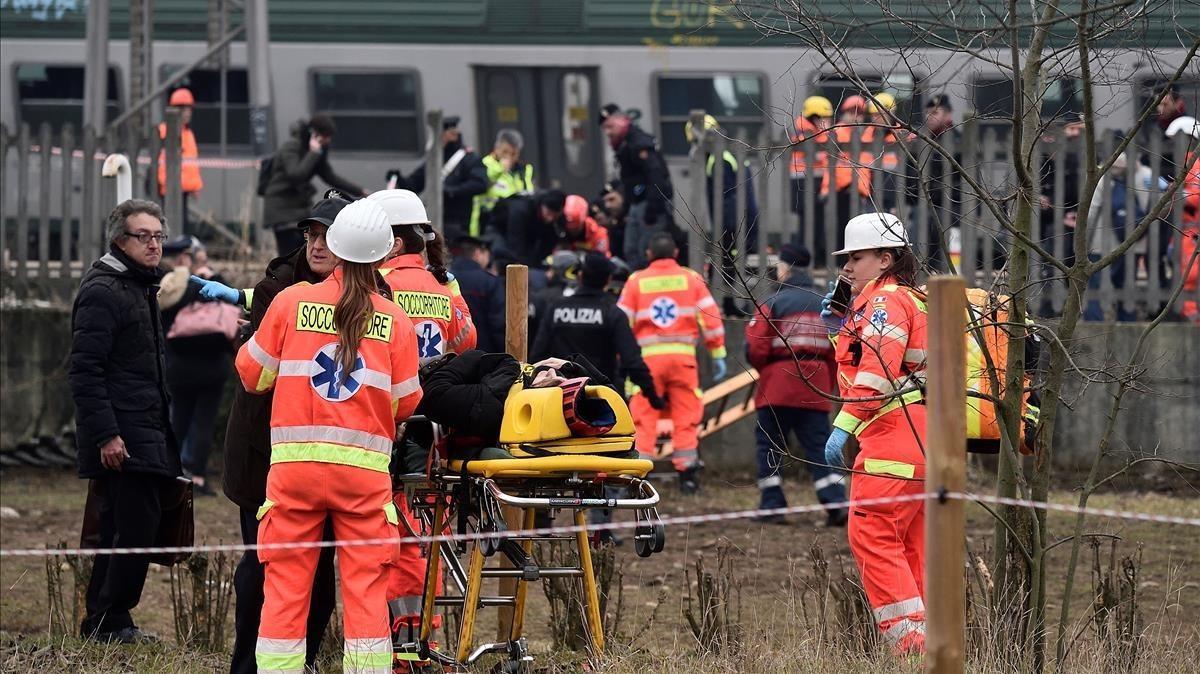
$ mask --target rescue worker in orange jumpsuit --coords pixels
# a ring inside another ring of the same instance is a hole
[[[377,202],[387,214],[394,240],[389,259],[380,267],[380,273],[391,290],[393,298],[413,322],[416,337],[419,364],[423,364],[447,352],[462,353],[475,347],[477,336],[466,301],[454,288],[447,276],[445,284],[426,268],[422,253],[435,240],[423,203],[415,193],[400,188],[375,191],[366,199]],[[418,543],[401,543],[390,576],[387,594],[394,632],[402,626],[412,633],[400,641],[414,641],[413,636],[419,628],[427,561]],[[405,442],[396,449],[401,461],[400,473],[424,472],[427,456],[414,444]],[[394,500],[400,516],[408,521],[408,527],[400,532],[420,531],[420,523],[408,507],[404,492],[399,490]]]
[[[572,194],[565,197],[563,217],[558,224],[559,243],[555,250],[565,250],[577,252],[595,251],[611,257],[608,231],[597,223],[589,214],[589,203],[584,197]]]
[[[673,423],[673,465],[679,476],[681,493],[692,494],[699,490],[698,429],[703,413],[695,348],[697,339],[702,339],[713,360],[715,382],[727,375],[724,328],[720,311],[699,273],[678,264],[676,243],[670,234],[663,232],[651,237],[647,251],[649,267],[632,273],[624,287],[617,306],[629,317],[644,360],[649,368],[659,395],[667,401],[664,409],[657,410],[640,390],[630,399],[630,407],[636,426],[635,443],[643,457],[653,458],[659,418],[670,418]]]
[[[186,224],[188,217],[188,199],[202,190],[203,184],[198,159],[198,149],[196,140],[190,124],[193,114],[195,103],[194,95],[188,88],[180,88],[173,91],[168,100],[168,106],[178,109],[180,113],[180,147],[182,160],[180,177],[184,219]],[[167,191],[167,180],[166,151],[165,146],[159,153],[157,179],[160,197],[165,198]],[[167,131],[167,124],[163,122],[158,125],[159,138],[165,142]]]
[[[1200,323],[1200,305],[1197,301],[1196,292],[1200,275],[1200,261],[1192,262],[1192,257],[1200,239],[1200,151],[1194,151],[1187,154],[1185,161],[1187,166],[1186,173],[1179,191],[1183,202],[1181,215],[1182,227],[1179,237],[1179,268],[1183,276],[1184,294],[1181,313],[1185,320]],[[1168,127],[1166,133],[1169,142],[1174,143],[1176,134],[1181,132],[1200,140],[1200,124],[1195,117],[1177,117]]]
[[[398,521],[388,468],[397,422],[410,416],[420,401],[416,341],[411,322],[400,307],[376,291],[377,265],[392,250],[393,238],[386,214],[376,201],[361,200],[344,207],[327,232],[328,249],[341,262],[327,279],[315,285],[298,284],[281,291],[271,304],[256,333],[239,349],[236,364],[242,383],[252,394],[275,390],[271,421],[271,466],[261,513],[258,543],[318,542],[328,517],[337,541],[396,538]],[[386,599],[389,569],[396,561],[396,545],[343,546],[337,554],[344,609],[344,672],[391,674],[393,658]],[[264,602],[256,650],[258,671],[304,672],[306,618],[318,548],[293,549],[261,549],[258,554],[265,567]]]
[[[852,95],[844,100],[839,109],[839,117],[833,132],[838,150],[835,157],[829,159],[829,164],[821,183],[821,197],[827,202],[831,198],[836,200],[833,221],[838,222],[848,219],[852,212],[860,210],[863,203],[871,198],[871,167],[876,160],[869,150],[870,137],[866,133],[870,128],[864,126],[868,108],[867,102],[862,96]],[[861,139],[857,156],[854,151],[854,140],[857,135]],[[841,246],[843,242],[839,236],[837,244]]]
[[[926,361],[927,321],[923,294],[914,287],[918,263],[910,247],[904,226],[895,215],[869,212],[850,219],[845,228],[845,247],[834,254],[848,256],[841,270],[854,289],[849,308],[835,335],[838,385],[841,397],[845,399],[825,448],[826,463],[844,468],[843,448],[850,435],[857,437],[860,448],[854,463],[851,500],[918,494],[923,491],[926,414],[923,397]],[[848,527],[849,539],[877,625],[886,641],[898,652],[924,652],[924,503],[920,500],[852,507]],[[821,316],[830,318],[829,293]]]

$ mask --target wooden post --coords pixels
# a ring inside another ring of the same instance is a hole
[[[964,491],[966,462],[965,373],[966,306],[964,278],[949,275],[932,277],[929,284],[927,405],[929,420],[926,443],[926,492],[933,493]],[[964,576],[965,514],[963,500],[932,497],[926,502],[926,671],[935,674],[960,673],[964,671],[965,635],[965,599]]]
[[[506,331],[505,342],[506,352],[521,362],[525,362],[528,357],[528,268],[524,265],[513,264],[506,267]],[[497,641],[505,641],[509,640],[513,625],[513,608],[502,605],[499,609],[499,618],[497,636]],[[510,530],[518,530],[524,525],[524,512],[518,507],[503,506],[501,511]],[[504,596],[516,596],[519,580],[515,578],[500,578],[499,583],[499,595]],[[500,566],[510,566],[507,559],[500,560]]]
[[[166,168],[165,173],[166,185],[161,187],[165,191],[164,210],[169,226],[174,227],[177,235],[192,234],[186,226],[186,215],[184,211],[181,181],[182,158],[181,153],[181,131],[182,123],[179,108],[168,107],[165,113],[166,135],[164,140]]]

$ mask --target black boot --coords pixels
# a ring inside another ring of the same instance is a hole
[[[827,517],[826,526],[833,528],[842,528],[846,526],[848,521],[848,511],[843,508],[833,509],[827,510]]]
[[[679,472],[679,486],[681,495],[695,495],[699,493],[700,489],[700,484],[698,478],[698,470],[695,466]]]

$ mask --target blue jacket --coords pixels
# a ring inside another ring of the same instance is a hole
[[[488,353],[504,352],[505,324],[505,290],[503,281],[486,270],[473,260],[462,258],[455,258],[450,265],[450,270],[458,281],[461,292],[468,305],[478,333],[477,348]]]

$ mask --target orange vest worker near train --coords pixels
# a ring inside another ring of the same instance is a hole
[[[698,429],[703,413],[695,348],[697,339],[701,336],[714,361],[714,381],[726,375],[724,329],[719,309],[699,273],[676,263],[677,247],[670,233],[658,233],[650,239],[647,255],[651,261],[648,268],[632,273],[617,304],[630,318],[634,333],[657,390],[666,401],[666,409],[655,410],[645,395],[637,392],[629,402],[636,426],[636,444],[642,455],[653,456],[659,417],[669,417],[674,425],[672,462],[680,478],[682,493],[695,493],[698,489]]]
[[[168,99],[168,106],[180,108],[181,140],[181,156],[184,161],[181,166],[181,190],[186,196],[202,191],[203,185],[199,165],[195,162],[198,158],[198,149],[195,137],[190,125],[195,103],[194,96],[189,89],[182,88],[174,90]],[[158,163],[158,181],[160,196],[166,196],[166,154],[165,147],[160,153]],[[165,141],[167,132],[166,122],[159,124],[158,130],[160,138]]]
[[[845,229],[845,248],[834,254],[848,256],[841,273],[851,282],[854,294],[836,337],[837,380],[844,402],[826,446],[826,462],[836,467],[844,466],[842,449],[850,435],[857,436],[859,447],[851,487],[851,500],[917,494],[923,491],[926,414],[922,390],[925,381],[927,326],[924,295],[914,287],[918,263],[909,245],[903,224],[892,214],[868,213],[850,219]],[[886,641],[899,652],[923,652],[925,636],[924,579],[924,505],[923,500],[852,507],[848,527],[849,539],[876,622]]]
[[[253,394],[275,389],[271,423],[271,464],[264,503],[260,511],[259,543],[318,542],[328,517],[337,540],[396,538],[398,515],[394,505],[388,468],[397,422],[410,416],[421,399],[415,337],[409,317],[390,300],[376,293],[376,266],[390,251],[394,242],[385,211],[375,202],[362,199],[343,208],[327,233],[328,248],[341,262],[328,279],[315,285],[299,284],[285,289],[274,299],[257,332],[239,351],[236,364],[243,385]],[[360,545],[340,548],[337,554],[344,607],[344,672],[390,674],[392,653],[386,598],[389,569],[396,561],[396,545]],[[256,650],[258,671],[302,673],[304,669],[306,622],[318,549],[260,549],[259,556],[265,567],[264,603]]]

